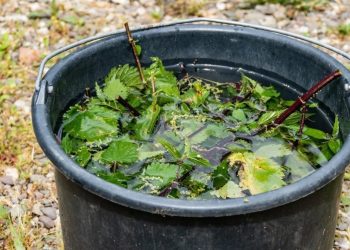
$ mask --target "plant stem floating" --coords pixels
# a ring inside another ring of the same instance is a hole
[[[272,86],[264,86],[244,74],[237,83],[219,83],[186,74],[183,78],[179,79],[172,72],[167,70],[159,58],[153,57],[150,67],[123,65],[113,68],[105,78],[103,85],[96,84],[95,94],[86,95],[83,101],[69,108],[63,116],[62,148],[79,164],[88,171],[114,184],[133,190],[163,197],[185,199],[225,199],[253,195],[277,189],[292,183],[309,174],[326,163],[341,147],[338,118],[335,117],[333,128],[329,133],[309,126],[316,103],[308,103],[309,99],[321,89],[341,76],[340,72],[336,71],[323,79],[294,102],[283,99],[278,91]],[[133,40],[129,30],[128,34],[130,45],[134,48]],[[133,48],[134,60],[139,62],[138,56]]]

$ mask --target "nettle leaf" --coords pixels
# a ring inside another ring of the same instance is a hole
[[[215,189],[219,189],[222,187],[229,181],[230,177],[229,173],[228,172],[228,165],[227,161],[223,161],[219,166],[217,166],[212,175],[212,177],[213,185]]]
[[[291,174],[290,178],[291,178],[290,182],[294,182],[311,173],[315,171],[315,170],[305,157],[299,154],[299,153],[295,151],[290,155],[288,156],[284,165],[288,168]]]
[[[164,149],[170,153],[172,157],[174,157],[175,159],[179,159],[183,156],[182,155],[174,145],[173,145],[165,139],[163,138],[158,138],[157,141],[159,143],[164,147]]]
[[[210,167],[211,165],[211,163],[201,155],[198,153],[194,151],[193,151],[186,155],[188,161],[192,163],[193,164],[206,167]]]
[[[258,123],[259,126],[265,125],[270,123],[276,119],[283,111],[268,111],[266,112],[259,118]]]
[[[106,84],[109,82],[114,81],[118,79],[124,86],[129,87],[134,87],[139,89],[143,89],[143,84],[141,81],[136,67],[130,66],[126,64],[126,65],[121,66],[112,68],[110,72],[105,79]]]
[[[135,125],[136,131],[136,133],[140,139],[148,139],[153,132],[158,120],[161,110],[158,104],[152,103],[152,105],[148,107],[144,114],[142,116],[137,122],[136,127]]]
[[[160,177],[156,185],[160,187],[164,187],[164,186],[168,185],[178,177],[181,176],[182,172],[183,172],[180,166],[172,164],[160,163],[154,162],[147,166],[147,167],[144,173],[144,175],[154,177]]]
[[[221,138],[225,138],[229,136],[230,134],[227,129],[226,127],[221,124],[208,124],[205,128],[200,131],[190,138],[190,141],[193,145],[202,143],[210,137]],[[196,126],[196,129],[199,129],[200,127],[201,126]],[[192,123],[195,124],[197,123]]]
[[[334,138],[338,137],[339,133],[339,120],[337,115],[336,114],[335,119],[332,132],[332,137]]]
[[[101,100],[101,101],[105,101],[106,98],[103,92],[103,91],[97,82],[95,84],[95,89],[97,98]]]
[[[246,152],[244,153],[232,153],[228,158],[229,162],[231,166],[240,166],[238,174],[240,178],[240,187],[244,189],[248,189],[252,194],[257,194],[273,190],[281,187],[286,184],[283,180],[284,175],[282,167],[272,160],[264,157],[259,157],[254,155],[253,153]]]
[[[128,89],[121,81],[120,79],[113,79],[111,80],[106,82],[106,85],[103,91],[104,96],[109,100],[113,101],[120,97],[124,99],[126,99],[128,95],[129,90]]]
[[[210,180],[210,176],[206,173],[199,171],[192,171],[190,175],[183,183],[183,185],[191,191],[191,197],[197,197],[208,189],[208,185]]]
[[[79,163],[78,164],[82,166],[82,167],[86,166],[86,164],[90,161],[91,157],[91,153],[90,153],[88,148],[86,147],[88,146],[82,145],[84,146],[80,147],[76,154],[75,160]]]
[[[128,176],[119,171],[114,172],[112,173],[108,173],[100,171],[96,175],[108,182],[127,188],[127,182],[133,178],[130,176]]]
[[[147,70],[145,70],[145,74],[148,79],[148,83],[149,82],[155,81],[155,85],[157,93],[158,92],[162,92],[170,96],[176,97],[180,97],[180,92],[177,85],[177,80],[172,71],[167,71],[163,65],[162,61],[159,58],[155,57],[150,57],[153,62]]]
[[[204,104],[210,93],[207,89],[203,87],[201,82],[199,81],[197,81],[193,83],[192,87],[188,90],[182,95],[181,96],[181,100],[182,98],[183,102],[187,103],[193,107],[197,107],[203,104]]]
[[[258,156],[269,158],[276,157],[282,157],[288,155],[292,153],[290,148],[286,147],[288,146],[284,144],[277,144],[279,143],[274,144],[270,143],[272,144],[267,144],[262,146],[257,149],[254,153]]]
[[[101,155],[101,159],[103,162],[110,163],[119,163],[123,164],[124,163],[128,164],[136,162],[138,159],[138,145],[132,142],[126,141],[119,140],[121,141],[115,141],[111,143],[107,149],[103,151]]]
[[[66,134],[61,141],[61,146],[65,152],[66,154],[70,154],[73,150],[73,143],[71,139],[69,138],[69,134]]]
[[[303,134],[307,135],[316,139],[327,140],[329,139],[329,135],[326,133],[318,129],[307,127],[305,126],[303,130]]]
[[[142,51],[142,47],[138,44],[135,44],[136,52],[138,56],[140,56]]]
[[[139,152],[139,160],[141,161],[150,158],[163,155],[165,151],[156,144],[152,143],[145,143],[140,146],[138,150]]]
[[[241,192],[241,188],[237,184],[232,181],[228,181],[226,184],[217,190],[212,191],[210,192],[211,194],[216,196],[216,197],[224,199],[231,198],[236,198],[244,196],[245,195]]]
[[[329,139],[328,146],[335,155],[338,151],[339,151],[341,147],[341,143],[340,139],[331,139],[330,141]]]
[[[68,133],[78,138],[87,140],[88,141],[92,141],[101,140],[109,136],[113,136],[118,133],[118,129],[116,121],[107,120],[92,113],[87,111],[80,113],[74,117],[75,118],[65,123],[64,128],[64,132]]]
[[[232,117],[238,121],[241,122],[246,122],[247,120],[247,118],[244,111],[241,109],[234,109],[236,110],[232,111]]]

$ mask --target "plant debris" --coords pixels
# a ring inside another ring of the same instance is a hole
[[[336,116],[332,134],[307,126],[307,121],[314,113],[306,111],[315,109],[315,103],[307,104],[307,100],[322,88],[341,75],[338,70],[326,77],[294,102],[284,100],[273,86],[264,86],[244,74],[239,83],[218,83],[186,74],[183,78],[178,79],[173,72],[167,70],[159,58],[153,57],[151,66],[145,68],[122,65],[113,68],[106,77],[102,87],[96,83],[95,95],[86,95],[83,101],[73,106],[64,114],[62,146],[65,152],[84,168],[109,182],[133,190],[164,197],[184,199],[222,199],[248,196],[274,190],[299,180],[327,162],[341,147],[339,136],[339,122]],[[139,62],[132,37],[128,35],[135,59]]]

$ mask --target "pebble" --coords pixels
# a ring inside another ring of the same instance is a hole
[[[55,208],[51,207],[43,207],[42,209],[41,207],[41,212],[45,215],[49,217],[50,219],[55,220],[57,217],[57,213]]]
[[[19,50],[19,62],[22,64],[30,66],[30,65],[34,64],[34,63],[39,61],[40,57],[40,53],[38,50],[30,49],[32,48],[21,47]]]
[[[42,222],[47,229],[53,228],[55,226],[55,222],[50,218],[47,216],[43,215],[39,217],[39,221]]]
[[[15,182],[12,176],[1,176],[0,178],[0,182],[1,182],[6,185],[11,185],[12,187],[15,183]]]
[[[43,214],[40,208],[41,208],[41,204],[39,203],[35,203],[32,208],[32,213],[39,216],[43,215]]]
[[[18,168],[11,167],[7,167],[9,168],[5,168],[4,174],[5,172],[5,176],[12,176],[15,182],[17,181],[19,177],[19,173],[17,169]]]
[[[30,182],[35,183],[45,183],[46,181],[46,180],[45,176],[37,174],[34,174],[30,176]]]
[[[34,194],[36,199],[42,199],[44,196],[41,192],[37,191],[35,191]]]
[[[14,104],[17,108],[23,111],[24,113],[29,114],[30,114],[31,108],[29,103],[23,100],[19,99],[20,100],[16,100]]]

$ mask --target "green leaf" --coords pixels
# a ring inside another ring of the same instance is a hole
[[[140,79],[138,72],[136,67],[133,67],[126,64],[126,65],[121,66],[113,68],[112,68],[110,72],[105,79],[105,83],[116,80],[118,79],[124,86],[129,87],[134,87],[139,89],[143,89],[144,86]]]
[[[284,175],[282,167],[272,160],[264,157],[259,157],[254,155],[253,153],[246,152],[244,153],[232,153],[228,158],[230,165],[233,166],[239,165],[240,166],[238,174],[240,178],[240,187],[244,189],[248,189],[253,194],[257,194],[273,190],[281,187],[286,184],[283,180]]]
[[[244,111],[241,109],[235,109],[232,113],[232,117],[238,121],[242,122],[246,122],[247,120],[247,118]]]
[[[316,139],[328,140],[329,139],[329,135],[326,133],[320,130],[308,127],[305,126],[303,130],[303,134],[307,135]]]
[[[158,104],[152,103],[152,105],[148,107],[146,111],[138,121],[135,127],[136,133],[140,139],[148,139],[153,132],[159,117],[161,109],[160,108]]]
[[[211,194],[216,196],[216,197],[224,199],[231,198],[235,198],[244,196],[244,195],[241,191],[241,189],[237,184],[232,181],[228,181],[226,184],[219,189],[211,192]]]
[[[136,162],[138,159],[138,147],[135,143],[127,141],[125,141],[119,140],[121,141],[116,141],[112,142],[106,150],[102,152],[101,159],[102,161],[108,163],[124,163],[128,164]]]
[[[153,162],[149,165],[148,165],[144,173],[144,175],[154,177],[160,177],[161,179],[157,184],[157,186],[162,187],[163,187],[169,184],[173,181],[179,176],[181,176],[182,172],[181,168],[179,166],[172,164],[171,164]]]
[[[290,170],[291,174],[291,182],[294,182],[306,176],[315,171],[315,170],[306,158],[306,157],[300,154],[296,151],[295,151],[290,155],[288,156],[284,165]]]
[[[186,178],[182,183],[184,186],[188,188],[191,192],[191,197],[197,197],[208,189],[208,185],[210,181],[210,175],[201,171],[199,171],[193,170],[192,172],[191,170],[189,177]]]
[[[197,81],[192,84],[192,88],[191,88],[184,93],[181,97],[182,101],[189,104],[193,107],[197,107],[205,103],[210,93],[207,89],[203,87],[201,82],[199,81]]]
[[[140,56],[142,51],[142,47],[138,44],[135,44],[136,52],[138,56]]]
[[[108,182],[116,184],[123,187],[127,188],[127,182],[133,178],[131,176],[127,176],[121,172],[119,171],[118,171],[111,173],[101,172],[101,171],[96,174],[96,175]]]
[[[164,150],[159,148],[154,144],[148,143],[149,144],[144,144],[138,149],[139,153],[139,160],[142,160],[155,157],[158,156],[163,155],[165,151]]]
[[[191,162],[193,164],[206,167],[210,167],[211,165],[211,164],[208,160],[203,157],[198,153],[194,151],[193,151],[187,155],[187,160]]]
[[[77,161],[80,166],[85,167],[87,163],[88,163],[91,158],[91,154],[88,149],[87,146],[84,145],[77,151],[75,160]]]
[[[68,119],[64,121],[64,127],[63,129],[65,133],[69,133],[70,135],[83,140],[91,141],[102,140],[109,136],[113,136],[118,133],[118,129],[117,122],[118,115],[117,113],[101,107],[96,109],[96,108],[84,112],[76,113]],[[114,115],[116,117],[111,117]]]
[[[178,151],[176,147],[167,141],[166,139],[162,138],[158,138],[157,141],[159,143],[168,151],[171,155],[172,156],[176,159],[180,159],[182,156],[182,154]]]
[[[334,138],[338,137],[339,133],[339,120],[337,115],[336,114],[335,119],[332,132],[332,137]]]
[[[107,82],[106,81],[106,85],[103,91],[104,96],[109,100],[115,100],[120,97],[124,99],[126,99],[128,95],[128,88],[119,80],[121,79],[113,79]]]
[[[73,150],[73,143],[71,139],[70,139],[68,134],[66,134],[63,138],[61,142],[61,145],[66,154],[70,154]]]
[[[338,151],[339,153],[339,151],[341,147],[341,143],[340,139],[331,139],[330,141],[329,139],[328,146],[333,153],[336,154]]]
[[[269,158],[278,157],[282,157],[288,155],[292,153],[291,151],[286,145],[282,144],[274,143],[270,143],[272,144],[267,144],[262,146],[257,149],[254,153],[258,156]]]
[[[277,118],[283,111],[268,111],[266,112],[259,118],[258,123],[260,126],[269,124]]]
[[[230,133],[224,125],[220,124],[215,124],[211,123],[213,124],[207,124],[206,127],[197,133],[196,133],[191,137],[189,138],[190,142],[194,145],[199,144],[205,141],[210,137],[220,138],[224,138],[230,135]],[[188,122],[192,124],[182,123],[184,130],[182,131],[190,130],[191,128],[191,133],[195,132],[197,130],[201,127],[206,126],[202,123],[199,123],[194,121],[190,121]],[[189,133],[184,133],[185,135],[184,136],[191,134]]]
[[[155,83],[156,91],[158,92],[162,92],[170,96],[176,97],[180,97],[180,92],[177,85],[177,80],[172,71],[167,71],[164,67],[162,62],[159,58],[155,57],[150,57],[153,62],[150,66],[145,72],[146,77],[148,80],[148,82],[152,82],[154,79]]]
[[[97,98],[98,98],[102,101],[105,101],[106,97],[103,92],[103,91],[100,87],[96,81],[95,85],[95,89]]]
[[[215,189],[219,189],[222,187],[229,181],[230,177],[229,173],[228,172],[228,166],[227,161],[223,161],[219,166],[217,166],[212,175],[212,177],[213,185]]]

